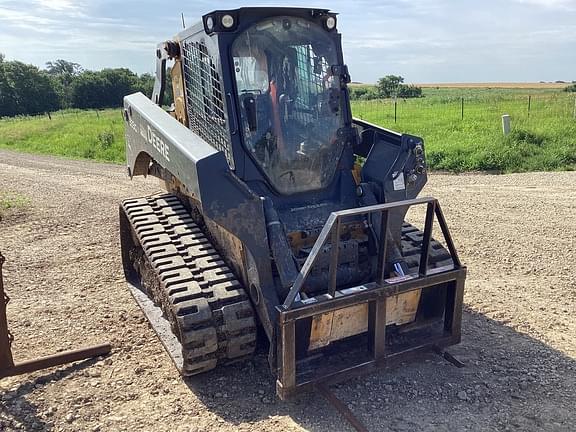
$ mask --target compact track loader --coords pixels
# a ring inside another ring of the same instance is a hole
[[[259,331],[269,341],[269,363],[277,378],[277,394],[282,398],[320,383],[368,371],[428,350],[441,350],[460,341],[462,302],[466,269],[460,263],[439,204],[434,198],[416,198],[428,179],[424,143],[416,136],[397,133],[352,117],[348,88],[350,78],[343,58],[336,14],[320,8],[254,8],[213,11],[156,49],[156,78],[152,100],[139,93],[124,98],[128,176],[157,176],[164,184],[167,193],[125,200],[119,207],[123,264],[130,288],[182,375],[196,375],[248,357],[254,352]],[[162,109],[167,61],[172,61],[171,76],[174,104],[169,110]],[[404,221],[411,206],[423,207],[422,230]],[[438,231],[440,243],[431,237],[434,225]]]

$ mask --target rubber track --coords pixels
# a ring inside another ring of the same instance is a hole
[[[170,193],[123,201],[122,207],[141,248],[141,253],[137,250],[133,257],[136,271],[140,274],[141,282],[149,298],[161,309],[181,345],[183,361],[180,372],[184,375],[193,375],[213,369],[218,364],[240,359],[253,353],[256,343],[256,324],[251,303],[244,289],[178,198]]]
[[[424,233],[416,227],[405,222],[402,227],[402,253],[407,264],[411,271],[417,269],[419,265],[421,246]],[[449,251],[443,247],[441,243],[431,238],[429,253],[429,260],[428,264],[429,268],[435,268],[444,266],[453,265],[453,262]]]

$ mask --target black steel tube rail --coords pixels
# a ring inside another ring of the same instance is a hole
[[[462,266],[438,201],[430,197],[340,211],[331,213],[283,304],[276,307],[278,314],[278,368],[277,393],[283,399],[302,390],[327,382],[334,382],[409,358],[421,352],[434,350],[458,343],[461,335],[462,308],[466,268]],[[311,378],[305,373],[298,375],[296,352],[296,321],[361,304],[368,305],[367,340],[367,349],[355,365],[345,365],[339,370],[331,370],[326,367],[319,367]],[[441,289],[445,300],[443,322],[436,335],[420,339],[410,346],[393,348],[386,345],[386,326],[387,300],[397,295],[424,288]],[[380,228],[377,270],[375,280],[356,287],[337,290],[337,269],[341,226],[343,217],[380,213],[380,218],[371,218]],[[386,255],[388,238],[389,210],[423,204],[427,205],[424,230],[417,273],[385,280]],[[329,238],[331,245],[327,293],[304,299],[296,300],[303,287],[310,272]],[[453,265],[428,269],[433,227],[435,217],[438,222],[441,232],[453,261]]]
[[[14,366],[11,350],[11,337],[8,328],[6,310],[6,306],[8,302],[8,298],[4,291],[2,267],[5,261],[5,259],[0,251],[0,369]]]
[[[3,282],[2,266],[5,260],[0,252],[0,379],[11,376],[14,376],[68,363],[108,354],[111,350],[111,344],[106,344],[98,345],[70,351],[63,352],[39,358],[18,363],[14,363],[11,348],[11,336],[8,330],[6,311],[6,306],[8,298],[5,294]]]
[[[433,201],[428,203],[426,212],[424,232],[423,236],[421,253],[420,258],[419,269],[418,274],[422,277],[426,276],[427,272],[429,256],[430,244],[432,236],[432,232],[435,210],[437,202]]]
[[[410,291],[421,289],[428,286],[441,284],[465,278],[467,269],[464,266],[459,269],[453,269],[433,274],[429,274],[425,279],[417,277],[394,283],[388,283],[385,281],[382,285],[375,282],[363,285],[362,291],[357,291],[347,294],[337,291],[337,295],[333,298],[318,299],[317,301],[309,304],[301,301],[295,303],[295,307],[289,310],[285,310],[281,305],[276,308],[280,314],[279,319],[280,324],[287,322],[310,317],[320,314],[375,300],[379,298],[390,297]]]
[[[103,344],[85,348],[63,352],[39,358],[18,363],[0,370],[0,379],[6,377],[19,375],[73,362],[106,355],[111,351],[111,344]]]
[[[333,372],[323,375],[318,374],[318,377],[290,386],[279,380],[276,382],[277,393],[282,401],[303,391],[314,389],[320,384],[335,384],[352,378],[358,376],[374,372],[380,369],[392,367],[406,361],[417,358],[423,354],[429,352],[434,352],[439,348],[447,347],[456,344],[460,342],[460,337],[453,335],[447,335],[416,346],[410,347],[402,351],[389,354],[383,359],[378,360],[374,359]]]
[[[344,380],[356,375],[367,373],[408,359],[424,352],[437,350],[460,342],[461,334],[462,308],[466,267],[420,277],[394,284],[373,285],[360,292],[338,297],[321,302],[307,305],[298,302],[298,306],[290,310],[286,310],[279,306],[279,330],[278,349],[279,357],[277,386],[277,393],[282,400],[298,392],[309,389],[322,383],[332,383]],[[369,359],[361,358],[357,364],[344,367],[338,371],[318,369],[312,378],[298,379],[296,355],[296,321],[312,316],[366,302],[369,308],[368,323],[368,345]],[[386,346],[386,303],[388,298],[397,294],[424,288],[436,288],[447,286],[442,330],[438,335],[424,338],[417,343],[399,350],[392,350]]]
[[[439,203],[436,203],[435,209],[435,213],[442,233],[449,251],[454,263],[454,268],[461,268],[461,262],[455,247],[450,233],[444,216]]]
[[[288,294],[283,305],[285,309],[289,309],[292,305],[295,299],[300,292],[313,266],[321,249],[325,243],[337,217],[336,212],[332,212],[321,231],[309,255],[296,278],[293,285]]]
[[[378,259],[377,281],[381,282],[384,280],[385,272],[385,268],[387,247],[388,237],[389,219],[389,215],[388,211],[382,211],[381,215],[380,228],[380,235],[381,239],[380,243]]]
[[[328,291],[331,296],[334,296],[337,283],[337,270],[338,264],[339,244],[340,240],[341,220],[337,217],[334,224],[335,226],[332,230],[331,247],[331,254],[329,266],[329,287]]]
[[[351,410],[330,391],[328,387],[322,384],[317,385],[317,389],[324,397],[328,401],[335,407],[350,424],[356,431],[361,432],[368,432],[368,430],[364,424],[353,414]]]
[[[380,234],[377,279],[381,283],[384,278],[386,255],[386,247],[388,239],[388,214],[390,210],[402,207],[427,204],[427,208],[420,264],[418,273],[422,277],[427,276],[427,269],[434,216],[436,217],[454,263],[454,268],[459,268],[461,265],[455,249],[445,220],[438,201],[431,197],[424,197],[415,199],[344,210],[331,213],[320,233],[310,253],[296,278],[282,306],[286,310],[291,309],[298,295],[301,291],[309,274],[317,260],[321,251],[329,237],[331,237],[331,248],[329,270],[329,282],[328,293],[333,297],[336,290],[337,282],[336,278],[339,250],[338,246],[340,234],[341,220],[347,217],[377,213],[381,212],[380,227]]]

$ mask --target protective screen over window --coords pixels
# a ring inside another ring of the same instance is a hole
[[[285,194],[321,189],[330,183],[334,175],[342,149],[341,140],[337,139],[338,131],[343,125],[339,82],[331,73],[331,66],[337,64],[336,46],[329,35],[322,27],[303,19],[291,17],[275,17],[261,22],[251,27],[235,40],[232,51],[244,142],[248,150],[264,171],[275,188]]]

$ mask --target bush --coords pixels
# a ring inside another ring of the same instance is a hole
[[[377,99],[381,97],[375,87],[369,86],[362,86],[364,87],[357,86],[353,86],[349,88],[350,100],[370,100]]]
[[[98,134],[97,139],[100,144],[104,149],[108,148],[113,144],[114,140],[114,134],[110,131],[106,131]]]
[[[566,92],[576,92],[576,84],[572,84],[572,85],[565,87],[564,90]]]
[[[412,85],[401,85],[398,90],[398,97],[405,98],[411,98],[422,97],[422,89],[419,87]]]
[[[358,100],[368,92],[368,89],[365,87],[350,87],[349,90],[350,99],[353,100]]]
[[[405,98],[422,97],[422,89],[416,86],[403,84],[404,78],[400,76],[388,75],[378,80],[377,87],[379,95],[384,98],[397,97]]]

